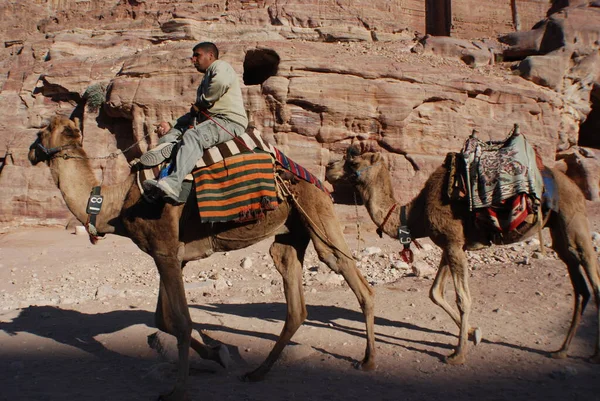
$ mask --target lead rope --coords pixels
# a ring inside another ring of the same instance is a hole
[[[320,229],[308,215],[298,202],[295,196],[289,189],[286,184],[281,177],[277,174],[275,174],[276,184],[279,189],[284,195],[292,200],[294,204],[301,213],[308,221],[311,227],[315,233],[319,238],[321,240],[332,248],[338,251],[343,255],[352,260],[355,260],[355,258],[337,247],[336,245],[331,243],[327,237],[327,235],[320,230]]]
[[[361,246],[361,242],[365,242],[361,237],[359,210],[358,211],[357,193],[355,190],[353,193],[354,199],[355,213],[356,217],[357,241],[357,247],[356,251],[358,256],[358,254]]]
[[[210,116],[205,110],[199,109],[200,113],[204,115],[207,119],[211,120],[214,123],[224,131],[231,136],[234,141],[240,144],[244,147],[249,151],[253,153],[254,153],[254,150],[249,147],[242,139],[237,136],[236,136],[229,131]]]

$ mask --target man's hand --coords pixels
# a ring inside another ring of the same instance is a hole
[[[156,133],[158,134],[159,138],[163,136],[171,129],[171,125],[167,122],[163,121],[159,123],[156,129]]]

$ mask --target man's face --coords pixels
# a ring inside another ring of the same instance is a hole
[[[215,59],[212,52],[207,52],[201,49],[195,50],[191,59],[194,66],[200,73],[205,73],[208,68],[212,63]]]

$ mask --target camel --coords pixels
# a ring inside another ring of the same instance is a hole
[[[448,364],[463,364],[466,360],[468,339],[472,338],[476,344],[481,339],[477,328],[470,328],[469,321],[472,302],[468,283],[469,272],[465,250],[475,250],[485,243],[485,233],[471,228],[471,219],[468,202],[452,203],[445,201],[443,192],[448,170],[442,165],[432,173],[418,195],[405,206],[406,222],[413,239],[429,237],[443,251],[437,274],[430,290],[430,299],[445,311],[459,328],[458,345],[452,353],[444,358]],[[597,257],[592,243],[584,196],[576,184],[558,169],[551,169],[560,196],[558,212],[553,212],[544,218],[545,227],[551,230],[552,247],[566,265],[575,294],[575,302],[571,324],[565,339],[559,350],[549,355],[554,358],[566,358],[570,344],[575,334],[585,308],[590,298],[590,292],[586,284],[586,276],[593,291],[597,309],[600,309],[600,282]],[[363,140],[350,146],[343,160],[330,162],[326,169],[326,179],[331,183],[350,182],[361,197],[372,220],[378,228],[392,238],[399,238],[400,218],[397,207],[395,213],[389,213],[397,204],[394,195],[391,178],[383,156],[372,142]],[[444,298],[445,282],[450,275],[453,279],[456,295],[457,313]],[[600,363],[600,325],[599,321],[594,353],[589,360],[594,363]],[[535,229],[512,241],[521,241]]]
[[[331,197],[314,185],[279,171],[279,180],[287,191],[278,208],[267,213],[265,217],[254,222],[201,224],[196,203],[193,199],[181,206],[162,202],[150,203],[143,199],[133,172],[121,183],[100,187],[104,200],[95,225],[99,234],[113,234],[128,237],[142,250],[154,258],[160,277],[160,285],[155,318],[156,328],[176,336],[178,347],[177,377],[172,391],[160,396],[160,400],[179,401],[186,397],[186,384],[189,374],[189,346],[203,358],[217,362],[226,367],[228,352],[224,346],[210,347],[204,344],[197,331],[193,330],[181,272],[187,262],[206,258],[212,254],[244,248],[270,237],[275,237],[269,251],[276,268],[282,276],[287,312],[282,331],[266,359],[254,370],[245,374],[242,378],[249,381],[261,380],[269,371],[286,345],[307,317],[302,280],[302,264],[308,244],[311,240],[320,260],[337,273],[342,275],[357,298],[365,318],[366,326],[366,348],[363,360],[355,364],[358,369],[371,370],[375,368],[374,327],[374,292],[356,266],[335,214]],[[78,121],[62,116],[52,117],[48,126],[39,131],[37,140],[31,145],[28,157],[33,165],[43,161],[50,167],[51,174],[69,209],[80,222],[87,222],[86,207],[92,188],[100,184],[94,175],[84,149]]]

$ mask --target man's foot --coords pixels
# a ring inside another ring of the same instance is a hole
[[[142,186],[145,192],[146,198],[152,202],[158,198],[158,197],[162,197],[165,201],[172,204],[177,205],[185,203],[185,202],[180,201],[178,194],[173,191],[164,181],[160,181],[149,179],[143,182]]]
[[[139,159],[142,165],[149,167],[155,166],[170,158],[172,152],[175,144],[174,142],[168,142],[160,144],[156,147],[144,153]]]

